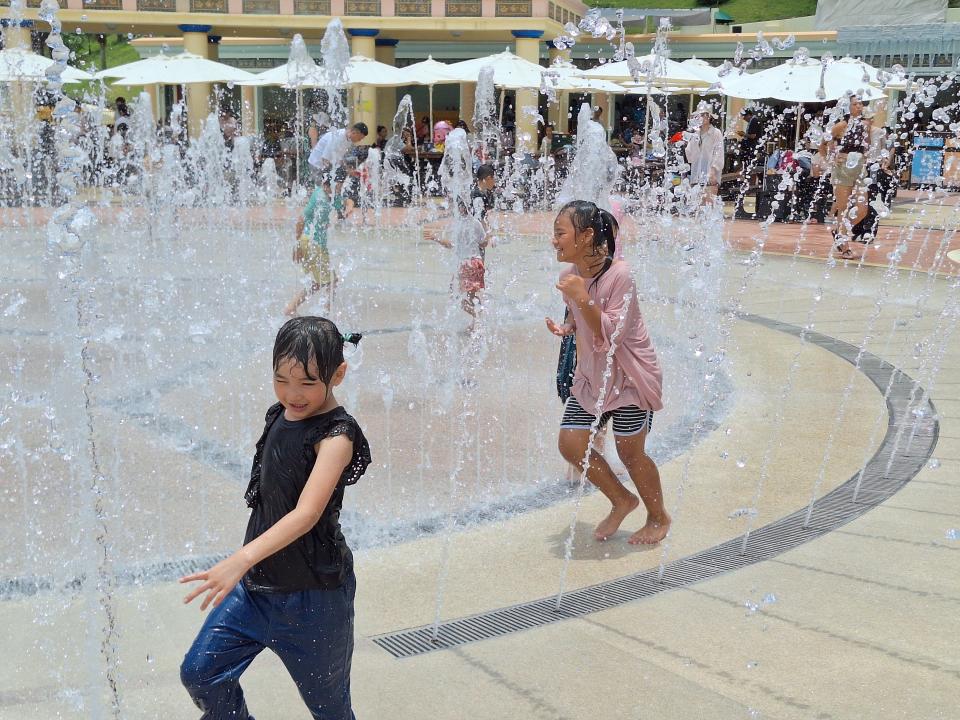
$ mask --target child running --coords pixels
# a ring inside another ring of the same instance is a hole
[[[482,308],[480,293],[485,287],[485,275],[484,252],[488,242],[488,236],[481,222],[471,213],[470,209],[462,199],[456,197],[453,201],[457,209],[457,214],[448,231],[452,239],[434,232],[425,232],[426,237],[435,241],[447,248],[452,248],[456,254],[457,274],[454,281],[461,308],[472,318],[467,332],[472,334],[475,330],[476,320]]]
[[[238,679],[261,650],[271,648],[285,664],[313,718],[328,720],[354,720],[350,692],[350,674],[353,645],[355,580],[352,555],[340,529],[339,516],[346,486],[356,483],[371,461],[369,447],[360,426],[335,399],[333,389],[342,383],[347,369],[343,354],[344,338],[333,322],[316,316],[291,319],[278,332],[273,353],[273,385],[278,402],[267,411],[265,428],[257,446],[245,499],[252,510],[242,548],[210,569],[180,578],[181,583],[201,581],[184,599],[185,604],[205,593],[200,609],[213,608],[181,665],[181,680],[205,720],[247,720],[251,718]],[[346,340],[356,345],[361,336],[353,335]]]
[[[659,474],[655,463],[645,452],[645,439],[651,428],[654,411],[661,410],[661,369],[639,310],[636,287],[628,263],[616,258],[616,241],[610,216],[591,202],[573,201],[562,207],[555,220],[553,243],[558,261],[572,264],[561,273],[558,285],[570,314],[570,321],[559,325],[547,317],[547,328],[557,336],[576,335],[577,363],[571,394],[566,403],[559,436],[559,450],[566,460],[581,469],[587,454],[591,426],[599,413],[601,427],[611,420],[619,458],[627,470],[647,510],[646,525],[629,537],[629,544],[656,544],[669,532],[670,518],[665,509]],[[591,447],[587,465],[587,477],[613,504],[609,515],[596,527],[594,537],[601,542],[613,536],[628,515],[639,506],[639,500],[619,482],[602,455]],[[610,346],[614,347],[609,377],[604,380]],[[602,386],[605,391],[602,407],[598,407]]]
[[[312,282],[309,288],[302,288],[286,306],[284,312],[288,316],[295,315],[300,306],[310,297],[324,288],[329,289],[327,312],[332,306],[336,284],[336,273],[331,270],[328,246],[328,233],[331,216],[334,206],[328,181],[323,181],[313,192],[296,227],[296,232],[298,243],[293,252],[294,263],[300,264]]]

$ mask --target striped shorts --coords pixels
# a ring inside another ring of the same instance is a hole
[[[603,428],[612,417],[613,434],[619,436],[633,436],[645,431],[649,432],[652,427],[653,411],[642,409],[633,404],[602,413],[598,427]],[[578,430],[589,430],[597,417],[584,410],[574,396],[570,395],[565,404],[564,414],[561,423],[561,429]]]

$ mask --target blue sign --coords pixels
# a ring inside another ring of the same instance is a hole
[[[930,185],[937,184],[943,173],[943,155],[944,137],[916,136],[913,141],[914,150],[911,171],[911,183],[918,185]]]

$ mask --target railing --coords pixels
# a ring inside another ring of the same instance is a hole
[[[431,16],[431,0],[397,0],[395,7],[395,12],[397,16]]]
[[[243,0],[243,12],[247,14],[280,14],[279,0]]]
[[[300,15],[331,15],[331,4],[330,0],[295,0],[294,9],[295,14]]]
[[[227,0],[190,0],[190,12],[218,13],[228,13],[228,5]]]
[[[345,15],[352,16],[358,15],[363,16],[377,16],[381,15],[381,5],[379,0],[346,0],[345,5]]]
[[[528,17],[532,16],[532,0],[496,0],[496,16],[501,17]]]
[[[172,12],[176,11],[176,0],[137,0],[137,10],[141,11],[162,12]],[[103,3],[98,2],[89,9],[106,9]],[[119,3],[116,4],[119,8]]]
[[[481,0],[446,0],[445,16],[450,17],[480,17],[482,14],[482,5]]]

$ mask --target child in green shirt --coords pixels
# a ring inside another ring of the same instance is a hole
[[[337,278],[335,272],[331,269],[327,243],[330,220],[335,204],[331,198],[329,182],[325,182],[314,190],[296,227],[298,243],[293,252],[293,262],[300,264],[311,281],[310,286],[302,288],[287,305],[284,311],[287,316],[295,315],[299,307],[310,297],[322,289],[329,289],[327,312],[332,305]]]

